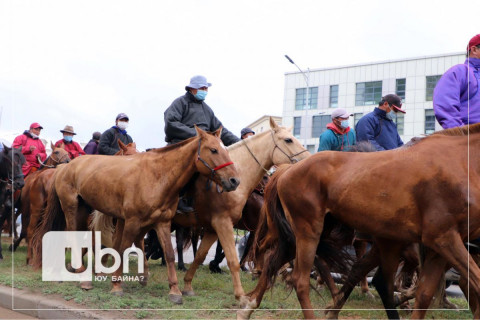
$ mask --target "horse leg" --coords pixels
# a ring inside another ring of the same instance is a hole
[[[177,228],[175,232],[176,236],[176,245],[178,260],[178,265],[177,267],[179,271],[187,271],[184,264],[183,256],[184,236],[184,228],[180,226],[177,226]]]
[[[432,250],[425,247],[426,252],[425,259],[419,277],[419,285],[417,289],[415,300],[414,309],[411,318],[414,319],[423,319],[431,302],[433,296],[437,290],[441,278],[445,271],[446,262],[444,258]]]
[[[480,311],[479,298],[476,294],[476,293],[468,289],[468,279],[462,276],[461,276],[459,280],[459,286],[467,299],[469,303],[470,308],[473,314],[475,319],[479,319],[480,317]],[[480,265],[480,255],[478,254],[471,254],[477,265]]]
[[[325,283],[331,294],[333,301],[334,304],[338,303],[338,298],[339,290],[335,284],[333,277],[331,275],[330,269],[328,265],[324,259],[318,258],[318,256],[316,256],[314,262],[315,266],[320,277],[323,282]]]
[[[214,259],[209,263],[209,270],[213,273],[219,273],[219,274],[223,273],[223,272],[219,266],[219,265],[223,260],[225,257],[222,246],[220,242],[221,241],[217,241],[217,245]]]
[[[139,282],[142,286],[146,286],[148,282],[149,273],[148,262],[146,258],[145,252],[144,237],[141,233],[137,238],[134,243],[136,247],[140,249],[144,254],[143,253],[143,258],[144,272],[142,273],[137,273],[140,277],[140,281]]]
[[[318,244],[320,237],[320,233],[323,228],[319,228],[320,232],[314,237],[311,236],[297,235],[296,244],[296,255],[295,264],[293,269],[292,278],[298,299],[302,308],[303,314],[305,319],[314,319],[315,317],[309,296],[310,288],[310,274],[314,261]]]
[[[115,245],[120,241],[120,246],[114,248],[120,255],[120,264],[116,271],[112,274],[112,288],[110,292],[114,295],[119,296],[123,296],[123,289],[121,283],[121,275],[123,271],[123,264],[126,263],[128,264],[128,256],[126,261],[123,261],[124,251],[132,246],[132,245],[139,236],[140,234],[144,234],[141,229],[139,221],[125,221],[121,235],[121,239],[115,239]],[[118,221],[117,226],[118,228]]]
[[[212,244],[217,240],[217,234],[210,232],[206,231],[201,241],[198,249],[197,254],[194,259],[194,260],[187,271],[184,277],[184,290],[182,291],[183,295],[190,296],[195,295],[191,284],[196,271],[199,265],[201,265],[204,261]]]
[[[355,251],[357,259],[362,258],[360,257],[364,256],[367,251],[367,241],[359,240],[354,240],[353,244]],[[367,277],[363,277],[361,281],[360,282],[361,292],[367,296],[368,297],[374,299],[374,295],[370,292],[368,285]]]
[[[171,224],[169,220],[169,222],[159,223],[155,226],[155,230],[157,234],[159,240],[163,249],[164,254],[167,266],[168,279],[170,291],[169,292],[169,297],[170,301],[176,304],[183,304],[182,293],[178,286],[178,280],[175,268],[175,255],[172,244],[171,239]]]
[[[370,251],[369,251],[362,257],[354,263],[348,276],[344,284],[340,290],[336,301],[335,303],[335,299],[332,305],[327,306],[325,313],[326,319],[338,319],[339,313],[353,290],[358,282],[368,274],[368,272],[377,267],[380,263],[379,251],[377,245],[374,243]]]
[[[212,221],[212,225],[216,231],[223,248],[229,269],[230,270],[234,288],[234,294],[236,299],[240,301],[240,306],[244,305],[247,301],[246,300],[245,293],[241,284],[240,277],[240,266],[234,239],[233,225],[230,219],[219,219]]]

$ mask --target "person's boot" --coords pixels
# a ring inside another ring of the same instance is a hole
[[[189,213],[194,212],[194,211],[193,207],[191,207],[187,198],[185,197],[187,196],[183,196],[179,198],[179,202],[177,208],[177,212],[182,213]]]

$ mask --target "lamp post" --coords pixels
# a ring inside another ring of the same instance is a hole
[[[290,63],[294,64],[297,68],[302,74],[306,83],[306,97],[305,116],[305,123],[307,120],[307,111],[309,108],[309,84],[310,70],[308,67],[307,70],[308,73],[306,73],[287,55],[285,55],[285,57]],[[307,147],[307,138],[305,133],[304,140],[304,147]]]

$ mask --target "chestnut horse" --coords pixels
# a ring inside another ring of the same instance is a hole
[[[37,254],[34,258],[34,266],[40,266],[43,258],[41,252],[41,242],[44,234],[53,229],[55,221],[59,222],[56,228],[61,227],[62,217],[68,231],[88,231],[87,217],[94,209],[125,222],[122,231],[117,224],[117,232],[122,236],[115,239],[114,248],[121,256],[133,243],[139,248],[145,233],[155,225],[165,225],[167,232],[161,235],[170,238],[170,221],[174,216],[180,190],[192,177],[197,172],[208,177],[228,191],[234,191],[239,184],[237,171],[220,139],[221,128],[211,135],[196,127],[196,136],[179,143],[149,152],[119,157],[96,155],[85,156],[77,158],[68,165],[59,167],[54,177],[54,182],[50,191],[44,218],[33,236],[33,248]],[[171,287],[170,294],[180,294],[174,275],[168,274]],[[112,293],[120,295],[123,291],[120,281],[113,281]],[[120,278],[123,264],[121,260],[120,266],[114,274],[116,279]]]
[[[246,308],[238,312],[238,318],[249,317],[254,308],[258,307],[265,291],[273,283],[277,270],[294,257],[296,262],[293,273],[294,284],[305,318],[314,318],[314,313],[309,297],[309,276],[323,227],[324,215],[329,212],[335,217],[353,228],[370,234],[375,238],[381,257],[381,268],[386,282],[389,301],[393,304],[393,280],[398,264],[400,252],[406,244],[419,242],[432,249],[426,258],[421,274],[412,318],[423,318],[447,264],[452,265],[468,282],[470,293],[470,305],[478,306],[480,294],[480,269],[470,255],[463,244],[466,239],[480,237],[480,204],[476,199],[480,199],[480,124],[440,131],[406,148],[374,153],[355,153],[325,152],[319,153],[300,163],[280,168],[271,180],[265,198],[269,234],[261,244],[259,252],[263,254],[266,271],[262,273],[256,288],[249,294],[250,300]],[[480,317],[480,309],[472,307],[475,319]],[[399,315],[394,308],[387,313],[390,318]]]
[[[15,251],[24,238],[28,244],[26,261],[28,265],[32,256],[30,241],[34,227],[37,225],[39,217],[45,208],[47,196],[47,191],[50,186],[49,181],[55,171],[53,170],[58,164],[69,163],[70,159],[67,151],[63,147],[63,143],[60,147],[56,147],[51,143],[52,152],[38,170],[29,174],[25,180],[25,185],[16,203],[18,206],[17,216],[21,214],[22,229],[19,237],[14,242],[11,250]]]

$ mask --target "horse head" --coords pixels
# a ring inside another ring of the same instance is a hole
[[[133,142],[126,145],[119,139],[118,138],[117,142],[120,149],[115,155],[132,155],[138,153],[138,151],[136,148],[136,143]]]
[[[69,152],[64,149],[64,145],[63,142],[60,146],[56,147],[51,142],[51,146],[52,152],[45,162],[41,163],[39,159],[39,162],[44,166],[50,168],[56,167],[59,164],[66,163],[70,162],[70,158],[68,153]]]
[[[270,116],[270,123],[272,138],[273,138],[274,148],[272,155],[272,160],[275,165],[286,163],[295,163],[310,156],[310,154],[307,149],[305,149],[301,143],[295,138],[291,132],[291,128],[287,129],[288,128],[280,127]]]
[[[238,186],[240,182],[236,169],[231,160],[227,150],[220,139],[222,127],[213,133],[208,133],[195,126],[195,129],[199,138],[196,166],[198,171],[205,176],[210,176],[210,178],[218,184],[222,186],[225,191],[234,191]]]
[[[0,162],[0,174],[2,178],[7,179],[12,183],[15,189],[19,189],[23,188],[24,184],[24,176],[22,171],[22,167],[26,160],[24,156],[21,151],[22,149],[21,147],[17,149],[15,148],[10,148],[4,145],[3,144],[4,148],[2,154],[3,161]]]

